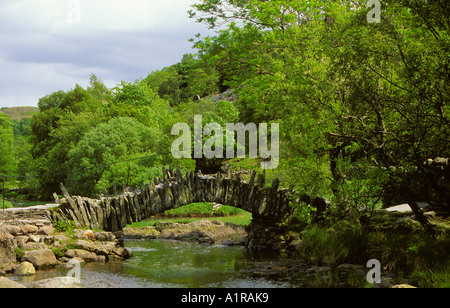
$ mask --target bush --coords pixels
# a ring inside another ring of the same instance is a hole
[[[54,223],[55,230],[58,232],[65,232],[70,231],[68,232],[73,232],[75,225],[73,221],[58,221]]]
[[[421,288],[450,288],[450,261],[445,264],[441,265],[439,269],[435,270],[417,270],[413,272],[410,278],[412,283],[417,286]]]

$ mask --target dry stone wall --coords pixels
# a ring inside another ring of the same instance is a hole
[[[265,178],[261,175],[256,176],[256,171],[252,175],[251,180],[247,182],[241,179],[240,174],[227,174],[205,175],[188,172],[184,177],[178,168],[176,171],[163,169],[164,179],[155,178],[153,184],[148,184],[141,190],[112,197],[103,197],[96,199],[92,199],[69,195],[63,186],[61,187],[65,197],[58,208],[50,213],[52,222],[63,221],[73,221],[76,227],[87,227],[93,229],[102,229],[106,231],[117,231],[132,223],[137,222],[170,209],[178,208],[194,202],[214,202],[240,208],[252,213],[258,220],[277,224],[285,221],[292,215],[292,209],[289,204],[293,191],[288,189],[279,189],[279,179],[274,180],[271,187],[265,187]]]

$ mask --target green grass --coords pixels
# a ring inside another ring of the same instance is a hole
[[[220,209],[216,209],[213,214],[213,204],[204,202],[202,203],[194,203],[177,209],[169,210],[160,215],[156,216],[153,218],[134,223],[130,227],[144,227],[153,226],[160,222],[189,223],[195,221],[208,219],[209,220],[217,220],[225,223],[228,222],[236,224],[244,227],[250,225],[252,217],[251,213],[245,211],[237,208],[223,205]]]
[[[222,205],[220,208],[213,210],[214,204],[205,202],[199,203],[193,203],[183,207],[171,210],[165,211],[163,215],[171,217],[199,217],[197,216],[206,217],[225,216],[240,215],[247,211],[238,208]]]
[[[4,207],[5,209],[12,208],[13,206],[8,200],[4,200]],[[0,196],[0,209],[3,209],[3,198],[2,200]]]
[[[450,288],[450,262],[448,262],[440,266],[435,269],[429,269],[417,270],[411,275],[411,279],[415,285],[421,288]]]

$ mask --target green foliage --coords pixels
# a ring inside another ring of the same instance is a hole
[[[17,247],[16,249],[15,247],[16,259],[19,261],[21,261],[22,257],[25,255],[25,251],[22,249]]]
[[[177,106],[181,103],[191,100],[198,100],[202,97],[218,93],[220,86],[220,76],[213,66],[208,66],[204,62],[199,60],[196,55],[190,54],[186,54],[179,63],[151,73],[143,80],[149,87],[158,93],[160,97],[168,101],[171,106]]]
[[[400,202],[407,198],[423,201],[445,200],[438,190],[430,190],[430,181],[423,164],[428,158],[450,157],[450,54],[449,19],[444,1],[401,0],[394,3],[381,1],[381,23],[367,23],[367,1],[273,0],[197,0],[189,15],[211,28],[221,28],[214,35],[192,39],[196,53],[184,55],[179,62],[151,73],[143,79],[119,84],[110,90],[92,73],[87,89],[77,85],[69,91],[60,90],[43,97],[38,101],[39,111],[30,119],[11,119],[0,111],[0,174],[42,175],[38,177],[24,177],[15,182],[8,178],[8,185],[29,186],[34,194],[48,200],[53,192],[58,192],[61,181],[73,194],[90,195],[111,191],[113,184],[140,187],[159,174],[162,165],[170,165],[186,170],[215,171],[231,161],[236,167],[261,172],[258,159],[231,160],[215,159],[175,159],[169,154],[172,142],[171,129],[175,123],[188,123],[193,130],[194,115],[203,115],[203,125],[213,122],[225,127],[227,123],[280,123],[280,161],[277,169],[265,171],[267,184],[279,177],[282,188],[293,184],[295,190],[312,198],[320,196],[331,202],[321,226],[311,226],[316,209],[304,202],[293,204],[297,229],[302,230],[305,247],[301,253],[317,263],[362,262],[377,256],[388,268],[414,271],[418,282],[424,286],[444,285],[449,278],[443,274],[448,268],[447,252],[448,239],[430,240],[399,234],[372,233],[369,227],[374,210],[393,201]],[[232,102],[214,100],[214,96],[231,88],[238,98]],[[419,266],[424,263],[431,268],[437,259],[443,265],[432,269],[431,274]],[[178,211],[196,212],[201,207],[211,211],[210,206],[196,206]],[[210,137],[203,136],[203,143]]]
[[[115,104],[121,103],[127,106],[139,107],[151,105],[153,100],[159,99],[158,95],[148,86],[144,83],[137,81],[133,83],[129,83],[122,81],[120,87],[115,87],[113,90],[114,97],[113,102]]]
[[[241,209],[224,205],[217,209],[214,209],[214,204],[205,202],[200,203],[195,203],[181,207],[177,209],[168,210],[163,213],[163,215],[174,217],[180,216],[187,217],[194,216],[207,217],[228,216],[239,215],[245,213],[245,211]]]
[[[322,226],[313,226],[306,229],[302,232],[302,238],[303,244],[300,252],[300,256],[319,265],[323,262],[328,263],[333,268],[340,264],[344,263],[361,264],[369,260],[369,242],[362,232],[360,228],[355,227],[345,221],[342,221],[329,227]]]
[[[158,216],[150,219],[134,223],[129,227],[137,228],[141,228],[155,225],[161,222],[188,223],[195,221],[208,219],[213,221],[217,220],[226,223],[231,223],[246,227],[251,224],[252,214],[241,209],[234,207],[224,205],[213,213],[213,204],[204,202],[202,203],[195,203],[184,206],[177,209],[169,210]]]
[[[6,209],[10,208],[14,208],[13,207],[12,203],[5,199],[3,202],[3,195],[0,200],[0,208],[3,209],[3,205],[4,203],[4,208]]]
[[[133,155],[141,157],[154,154],[161,136],[158,130],[147,127],[133,119],[129,118],[113,118],[107,123],[103,123],[99,125],[94,129],[85,134],[75,147],[68,152],[70,170],[81,170],[72,176],[73,187],[76,187],[79,194],[90,195],[103,189],[112,187],[112,182],[130,184],[136,185],[137,184],[143,185],[144,183],[136,183],[137,178],[133,175],[144,172],[154,176],[154,172],[135,162],[131,162],[114,164],[119,161],[131,159]],[[150,169],[154,166],[150,163]],[[99,181],[96,191],[94,190]],[[152,162],[147,160],[147,164]],[[128,177],[131,173],[132,178]]]
[[[428,270],[430,269],[417,270],[412,273],[411,278],[412,282],[420,288],[450,288],[450,262],[442,264],[438,269]]]
[[[75,225],[73,221],[58,221],[53,224],[56,232],[73,232]]]
[[[78,85],[68,92],[58,91],[40,99],[40,112],[31,119],[31,136],[28,151],[33,156],[27,161],[23,161],[20,172],[24,175],[45,175],[37,178],[27,178],[27,185],[37,187],[39,194],[48,200],[53,192],[59,192],[59,182],[65,183],[71,192],[90,194],[112,188],[112,183],[137,186],[149,182],[157,173],[161,164],[172,162],[164,156],[154,159],[137,160],[129,163],[114,164],[119,161],[165,153],[169,152],[170,134],[162,133],[168,130],[166,126],[173,116],[173,112],[167,101],[160,98],[156,92],[144,82],[138,81],[131,83],[123,82],[112,90],[107,89],[93,73],[90,79],[90,86],[84,89]],[[23,159],[27,157],[24,152]],[[109,166],[102,169],[105,164]]]
[[[239,95],[238,107],[245,122],[275,121],[281,124],[281,164],[277,173],[295,185],[297,189],[314,196],[318,194],[329,198],[356,213],[359,206],[378,207],[382,190],[393,186],[390,174],[401,168],[421,170],[424,161],[429,158],[449,156],[449,77],[446,73],[449,43],[448,20],[438,4],[421,1],[401,1],[395,4],[382,4],[382,20],[380,24],[368,24],[366,3],[357,3],[345,1],[269,1],[221,1],[203,0],[193,6],[191,16],[213,28],[228,25],[214,37],[206,37],[195,42],[201,60],[216,68],[225,84],[236,88]],[[416,198],[422,199],[427,186],[424,176],[418,172],[407,176],[415,179],[396,183],[401,186],[414,182]],[[354,177],[355,168],[361,169],[364,177]]]
[[[191,7],[190,16],[212,28],[221,28],[214,36],[196,37],[192,41],[197,53],[184,55],[180,61],[134,82],[122,82],[110,91],[95,75],[91,75],[89,88],[84,89],[78,85],[68,92],[58,91],[39,99],[40,112],[31,120],[31,143],[32,165],[21,167],[20,174],[41,174],[58,173],[54,176],[39,178],[41,194],[48,195],[57,190],[60,181],[83,192],[95,192],[110,188],[112,182],[139,185],[158,173],[157,164],[173,164],[187,169],[216,170],[225,162],[221,160],[176,160],[168,156],[149,161],[137,161],[113,164],[116,161],[169,152],[173,139],[169,131],[174,123],[193,123],[193,115],[203,115],[203,124],[215,122],[223,126],[227,123],[280,123],[280,162],[277,170],[267,171],[268,181],[279,176],[284,187],[293,184],[295,189],[312,197],[322,196],[333,203],[329,216],[350,218],[357,225],[368,216],[360,210],[372,210],[381,206],[387,192],[408,195],[401,187],[410,187],[415,199],[431,199],[436,196],[427,192],[429,185],[423,171],[423,162],[429,158],[450,156],[449,135],[449,44],[448,19],[438,2],[404,0],[390,4],[382,2],[382,19],[380,24],[368,24],[366,2],[293,0],[271,1],[200,0]],[[207,98],[232,87],[238,98],[235,102],[214,102]],[[134,121],[129,130],[121,125],[116,132],[110,123],[113,118],[128,118]],[[59,173],[73,168],[86,170],[83,175]],[[98,164],[112,164],[102,170],[90,169]],[[308,213],[298,212],[304,221],[308,221]],[[143,135],[151,136],[147,143],[142,141]],[[132,146],[128,140],[138,140]],[[123,132],[131,136],[125,139]]]
[[[191,129],[192,153],[191,157],[194,157],[194,115],[202,115],[202,129],[209,123],[218,123],[224,130],[227,123],[236,123],[239,119],[239,112],[235,106],[231,103],[226,101],[220,101],[216,103],[209,99],[203,99],[195,102],[191,101],[184,102],[176,108],[176,116],[173,123],[187,123]],[[200,170],[205,173],[214,173],[220,170],[221,165],[224,159],[214,157],[210,159],[205,157],[196,159],[196,171]],[[223,141],[223,156],[225,159],[226,153],[227,140],[226,137],[226,130],[222,131]],[[202,135],[202,144],[204,145],[212,136]],[[215,148],[215,143],[211,146]]]
[[[16,169],[16,165],[14,147],[14,136],[13,129],[11,123],[10,117],[6,114],[0,111],[0,142],[1,146],[0,155],[0,174],[5,175],[14,174]]]

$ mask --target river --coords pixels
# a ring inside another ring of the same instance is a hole
[[[251,252],[242,246],[202,245],[196,243],[167,240],[124,240],[125,247],[132,251],[134,257],[125,261],[112,261],[104,263],[89,263],[81,267],[81,281],[84,287],[89,288],[240,288],[267,288],[292,287],[299,286],[297,281],[287,281],[279,278],[278,271],[271,267],[272,262],[279,260],[280,256],[267,253],[261,253]],[[47,278],[67,275],[68,271],[62,264],[51,270],[37,271],[36,276],[26,277],[11,276],[10,278],[25,285]]]

